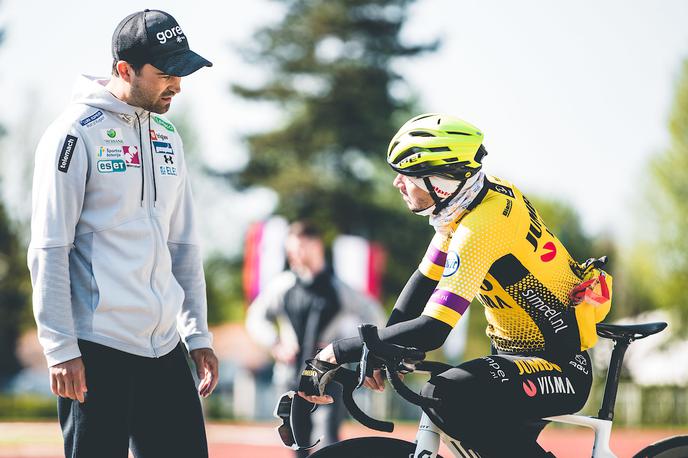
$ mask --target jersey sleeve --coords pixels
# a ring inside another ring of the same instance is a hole
[[[439,281],[442,277],[449,247],[451,240],[449,236],[440,233],[436,233],[431,242],[418,268],[419,271],[426,277],[436,281]]]
[[[513,240],[515,228],[502,214],[503,201],[498,199],[483,203],[472,212],[465,216],[458,226],[449,244],[445,262],[438,285],[428,301],[422,313],[454,327],[477,293],[487,273],[494,261],[507,253]],[[438,270],[433,268],[433,273]]]

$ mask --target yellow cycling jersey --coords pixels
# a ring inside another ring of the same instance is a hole
[[[453,224],[451,234],[436,233],[419,267],[425,276],[439,282],[422,313],[454,327],[474,297],[484,306],[488,324],[486,332],[498,350],[511,353],[528,353],[584,350],[588,345],[581,331],[594,333],[594,322],[592,330],[580,328],[569,293],[583,280],[583,267],[573,260],[564,246],[547,228],[536,210],[523,194],[509,182],[495,177],[486,177],[485,186],[470,207]]]

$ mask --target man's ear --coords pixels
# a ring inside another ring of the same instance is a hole
[[[127,82],[130,82],[132,77],[133,69],[129,63],[123,60],[119,60],[116,65],[116,68],[120,78]]]

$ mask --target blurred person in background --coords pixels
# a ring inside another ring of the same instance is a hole
[[[137,458],[209,456],[199,395],[208,396],[217,384],[218,366],[208,329],[205,283],[181,138],[174,125],[160,115],[168,111],[173,97],[181,91],[181,78],[211,63],[189,49],[188,39],[174,18],[163,11],[147,10],[130,14],[117,25],[112,40],[113,65],[111,78],[80,77],[72,103],[44,134],[37,149],[33,185],[32,235],[28,255],[33,287],[33,303],[39,338],[49,366],[51,389],[58,397],[58,413],[64,439],[65,456],[76,458],[127,458],[129,446]],[[197,391],[181,339],[186,344],[201,381]]]
[[[313,223],[308,221],[297,221],[290,225],[286,241],[286,251],[289,269],[278,276],[260,293],[249,307],[246,324],[249,333],[254,340],[270,350],[275,362],[273,381],[280,392],[297,389],[301,369],[304,360],[310,358],[329,341],[352,334],[360,323],[383,323],[383,311],[380,305],[368,296],[349,287],[336,277],[326,262],[325,249],[321,233]],[[324,435],[323,446],[338,441],[338,430],[346,411],[340,401],[330,405],[322,406],[313,415],[313,425],[309,424],[299,430],[305,431],[312,430],[314,439]],[[327,392],[335,399],[340,398],[341,392],[339,385],[332,384]],[[296,457],[308,456],[308,451],[296,451]]]

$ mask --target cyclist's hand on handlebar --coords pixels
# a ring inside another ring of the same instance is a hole
[[[372,377],[366,377],[364,384],[364,386],[372,390],[380,392],[384,391],[385,385],[384,380],[384,376],[381,369],[374,369]]]
[[[310,402],[317,404],[328,404],[333,402],[332,397],[325,394],[325,388],[332,379],[340,366],[336,364],[331,363],[317,359],[306,360],[306,368],[302,371],[298,391],[299,395]]]
[[[380,369],[375,369],[373,373],[373,377],[366,377],[364,384],[367,388],[371,389],[376,391],[383,392],[385,388],[385,377],[384,372]],[[397,374],[402,381],[404,378],[404,373],[398,371]]]

